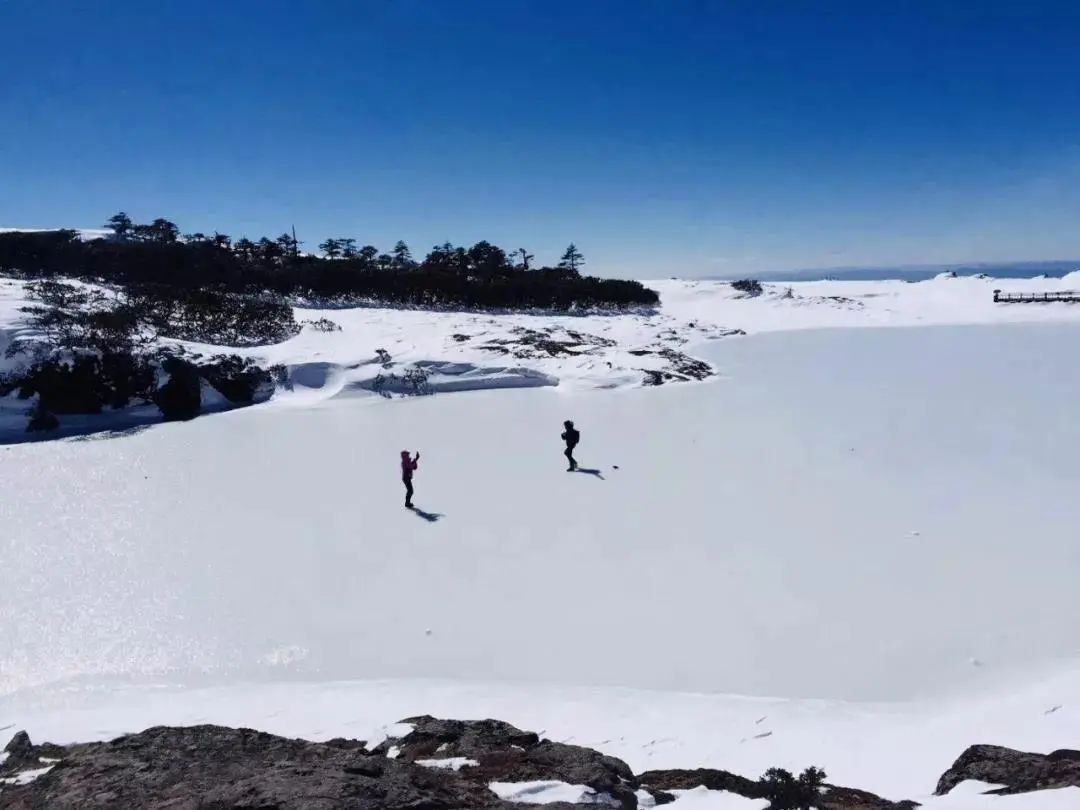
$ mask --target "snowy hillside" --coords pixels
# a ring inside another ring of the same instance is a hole
[[[285,343],[237,351],[288,369],[291,388],[256,406],[135,432],[0,446],[0,722],[58,742],[102,738],[158,723],[224,722],[317,739],[370,735],[408,715],[493,716],[622,757],[635,768],[712,766],[759,774],[767,767],[821,765],[842,782],[943,809],[1075,807],[1080,797],[928,797],[940,772],[969,744],[985,742],[1038,751],[1080,746],[1080,503],[1077,499],[1080,305],[994,305],[991,291],[1080,289],[1080,273],[1059,280],[939,279],[923,282],[817,282],[766,286],[764,295],[748,298],[717,282],[657,282],[659,311],[617,316],[488,315],[380,309],[296,310],[297,321],[331,320],[339,329],[306,328]],[[375,379],[426,368],[433,396],[381,398]],[[21,334],[22,286],[0,282],[0,346]],[[404,510],[396,457],[402,449],[421,451],[415,512]],[[582,431],[578,474],[566,473],[559,433],[566,418]],[[709,797],[685,796],[672,807],[707,807]],[[23,438],[12,421],[4,438]]]
[[[787,285],[765,285],[765,295],[750,298],[719,282],[644,281],[661,294],[662,306],[657,312],[622,316],[502,316],[379,309],[297,310],[296,319],[310,323],[326,318],[341,327],[341,332],[320,333],[310,328],[292,341],[252,353],[264,361],[296,367],[300,388],[326,388],[321,396],[367,383],[380,371],[370,365],[376,348],[384,348],[397,363],[432,363],[435,390],[552,385],[565,389],[639,386],[653,371],[685,378],[696,349],[709,341],[744,331],[748,333],[841,327],[1003,323],[1041,321],[1080,321],[1080,308],[1063,304],[1040,307],[994,305],[993,290],[1016,291],[1080,290],[1080,271],[1060,279],[1014,280],[945,277],[913,285],[902,282],[811,282]]]

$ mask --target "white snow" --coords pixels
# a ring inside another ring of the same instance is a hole
[[[1070,788],[1040,791],[1026,794],[999,796],[988,796],[983,794],[999,786],[972,781],[964,781],[948,794],[940,797],[934,796],[923,800],[922,805],[927,810],[1075,810],[1080,804],[1080,788]]]
[[[762,810],[769,807],[769,802],[765,800],[748,799],[739,795],[723,791],[710,790],[703,787],[699,787],[694,789],[671,791],[676,797],[676,801],[663,806],[677,810]]]
[[[260,729],[283,736],[322,740],[343,736],[377,743],[386,737],[386,722],[419,713],[462,718],[497,717],[556,741],[592,747],[625,760],[637,773],[648,769],[718,767],[755,778],[774,765],[798,772],[812,764],[825,768],[831,782],[873,791],[887,798],[929,802],[938,778],[969,745],[982,742],[1044,752],[1076,745],[1080,720],[1080,662],[1019,681],[970,690],[969,694],[884,703],[744,697],[546,683],[499,683],[389,679],[380,681],[243,683],[206,687],[176,685],[126,686],[97,682],[93,687],[25,691],[0,699],[0,724],[27,728],[40,741],[104,740],[156,724],[187,725],[209,722]],[[773,736],[753,741],[763,714]],[[1045,711],[1057,702],[1064,708],[1047,716]]]
[[[588,786],[574,785],[559,781],[533,781],[529,782],[494,782],[489,784],[489,788],[501,799],[515,803],[543,805],[558,802],[590,804],[619,807],[620,803],[606,794],[599,793]]]
[[[694,352],[700,344],[738,328],[750,333],[832,328],[1080,321],[1080,306],[1063,303],[1033,304],[994,304],[992,292],[1080,290],[1080,271],[1058,279],[939,278],[913,283],[898,281],[830,281],[766,284],[763,296],[747,298],[722,281],[645,281],[662,295],[662,305],[654,312],[623,315],[502,315],[363,307],[348,309],[296,309],[296,320],[303,324],[325,318],[341,327],[339,331],[321,332],[306,324],[298,336],[277,346],[226,350],[288,367],[294,391],[280,398],[302,407],[342,394],[369,393],[376,376],[399,375],[416,364],[428,370],[432,391],[444,392],[507,388],[557,386],[562,390],[639,386],[646,370],[668,368],[670,363],[654,352],[659,349]],[[0,278],[0,351],[16,336],[28,336],[19,307],[27,305],[22,282]],[[548,330],[555,341],[585,341],[570,353],[551,356],[537,351],[522,359],[499,349],[522,337],[521,330]],[[378,348],[388,352],[392,366],[386,368],[375,358]],[[195,350],[211,353],[225,349],[198,344],[184,344]],[[403,387],[390,382],[388,390],[398,392]]]
[[[708,352],[724,376],[714,384],[568,395],[558,391],[493,391],[390,402],[375,397],[336,399],[311,408],[254,407],[109,440],[14,445],[0,450],[0,486],[20,496],[3,500],[5,564],[0,570],[0,648],[14,651],[0,671],[0,690],[9,691],[90,676],[181,679],[413,677],[563,681],[571,661],[575,683],[747,694],[892,700],[956,690],[1075,656],[1079,648],[1075,477],[1080,448],[1080,375],[1062,374],[1059,357],[1080,331],[1066,324],[902,330],[812,331],[716,342]],[[422,450],[416,502],[436,523],[404,510],[396,458],[404,448]],[[567,417],[582,429],[581,464],[603,476],[565,473],[558,432]]]
[[[431,768],[452,770],[457,771],[464,767],[480,765],[478,761],[467,757],[448,757],[437,759],[421,759],[415,760],[416,764]]]
[[[17,773],[14,777],[4,778],[0,778],[0,785],[6,784],[9,785],[25,785],[30,783],[52,770],[55,765],[48,765],[41,768],[24,770]]]
[[[97,239],[106,238],[112,235],[112,231],[108,229],[92,228],[78,228],[69,230],[74,230],[83,241],[91,241]],[[56,228],[30,228],[8,227],[0,227],[0,233],[18,232],[29,233],[37,233],[54,231],[62,229]]]
[[[0,446],[0,690],[0,722],[58,742],[106,738],[159,723],[221,722],[314,739],[347,736],[377,742],[404,734],[388,725],[407,716],[493,717],[624,758],[634,768],[714,766],[757,777],[768,767],[824,766],[832,781],[942,808],[1051,808],[1058,796],[931,798],[936,779],[970,743],[989,742],[1042,752],[1080,744],[1080,547],[1077,543],[1080,374],[1073,368],[1080,332],[1080,306],[992,304],[991,289],[1080,289],[1076,274],[1063,280],[937,279],[921,283],[835,282],[771,285],[760,299],[742,299],[721,283],[658,282],[665,303],[657,315],[541,317],[362,309],[297,313],[340,322],[341,332],[305,331],[287,343],[247,352],[291,367],[294,389],[262,405],[101,441],[64,441]],[[485,388],[530,378],[559,382],[532,390],[496,390],[389,401],[368,393],[381,347],[401,366],[432,363],[439,385],[461,378]],[[513,339],[518,328],[569,330],[617,341],[575,356],[501,360],[476,347],[484,340]],[[660,343],[710,361],[720,375],[711,382],[638,389],[648,362],[628,350]],[[421,450],[415,513],[404,511],[396,457],[404,448]],[[0,281],[0,344],[19,333],[18,284]],[[578,458],[591,474],[567,475],[558,436],[567,417],[583,431]],[[751,335],[705,342],[729,327]]]

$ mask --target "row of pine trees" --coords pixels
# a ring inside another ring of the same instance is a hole
[[[389,253],[382,253],[373,245],[358,246],[358,240],[349,237],[327,238],[317,246],[324,258],[354,260],[362,265],[388,271],[408,271],[429,263],[441,267],[472,267],[490,270],[511,270],[530,271],[534,257],[523,247],[509,253],[485,240],[467,249],[447,243],[434,247],[422,263],[415,261],[407,244],[399,240]],[[136,224],[127,213],[121,211],[109,218],[106,224],[116,240],[161,243],[207,244],[233,252],[246,261],[279,261],[286,258],[298,258],[300,243],[293,234],[286,232],[274,239],[264,237],[256,241],[244,237],[233,241],[230,236],[216,231],[209,235],[199,232],[183,234],[175,223],[160,217],[147,224]],[[572,242],[561,256],[556,268],[577,275],[585,263],[584,256]]]

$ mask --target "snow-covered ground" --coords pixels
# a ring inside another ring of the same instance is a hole
[[[655,312],[614,317],[601,315],[565,317],[515,315],[511,316],[383,309],[297,310],[297,321],[333,320],[342,330],[324,334],[308,328],[290,342],[248,352],[264,361],[293,367],[299,389],[320,398],[352,388],[365,388],[381,369],[373,360],[375,349],[384,348],[396,364],[429,363],[436,389],[452,390],[557,385],[563,390],[641,386],[647,370],[672,370],[679,362],[658,352],[675,352],[694,356],[702,344],[740,330],[751,333],[844,327],[1014,323],[1019,322],[1080,322],[1080,306],[1065,304],[1032,305],[994,304],[993,291],[1080,291],[1080,271],[1061,278],[1034,279],[942,278],[922,283],[825,281],[766,285],[762,297],[745,297],[724,283],[667,280],[644,282],[661,294],[662,306]],[[552,354],[527,342],[538,333],[551,341],[567,344],[568,353]]]
[[[553,318],[359,309],[297,312],[298,319],[331,318],[342,331],[307,331],[283,345],[250,352],[293,367],[294,389],[263,405],[115,438],[10,445],[0,456],[0,726],[27,727],[36,739],[98,739],[155,723],[221,722],[314,738],[365,736],[406,715],[492,716],[623,757],[635,768],[708,765],[757,775],[769,766],[822,765],[837,782],[920,801],[964,746],[985,741],[1038,751],[1080,746],[1080,503],[1077,498],[1080,306],[992,304],[991,290],[1080,289],[1076,274],[1061,280],[938,279],[922,283],[816,282],[770,286],[761,298],[742,299],[721,283],[657,282],[664,304],[656,314]],[[456,364],[482,388],[530,377],[558,385],[388,400],[368,393],[380,347],[397,363]],[[710,381],[641,389],[642,370],[668,360],[630,352],[660,346],[708,361],[718,374]],[[523,330],[604,338],[571,355],[511,357],[480,347],[520,339]],[[404,511],[396,457],[402,448],[421,450],[416,513]],[[1028,800],[948,797],[928,808],[1052,807],[1050,795]],[[566,474],[558,434],[566,417],[579,424],[583,474]],[[19,290],[0,288],[0,330],[14,334]],[[707,341],[734,328],[750,335]]]

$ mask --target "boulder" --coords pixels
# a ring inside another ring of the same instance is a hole
[[[16,770],[29,765],[37,765],[38,758],[27,732],[23,730],[16,733],[2,751],[8,755],[0,765],[0,774]]]
[[[430,769],[406,762],[373,756],[359,743],[324,744],[288,739],[247,729],[235,729],[207,725],[184,728],[158,727],[108,742],[73,746],[65,750],[63,759],[48,772],[23,785],[4,785],[1,804],[8,810],[71,810],[95,806],[144,808],[148,810],[201,810],[233,808],[275,808],[279,810],[413,810],[451,810],[455,808],[502,808],[502,803],[483,785],[462,778],[452,772]],[[15,748],[25,750],[21,740]]]
[[[856,789],[831,785],[826,785],[817,805],[818,810],[914,810],[920,806],[917,802],[906,800],[896,802],[884,799],[872,793]]]
[[[948,771],[941,776],[936,787],[935,795],[944,795],[965,780],[973,780],[1003,786],[987,792],[1003,795],[1067,787],[1080,787],[1080,751],[1065,749],[1046,754],[1030,753],[993,745],[974,745],[965,750]]]
[[[756,781],[723,770],[708,768],[678,769],[646,771],[637,777],[640,784],[644,787],[662,791],[687,790],[702,787],[712,790],[728,791],[752,799],[764,798],[764,788]]]
[[[31,410],[26,432],[46,432],[58,429],[60,425],[58,418],[44,407],[38,402]]]
[[[67,750],[63,747],[50,744],[34,745],[26,731],[18,731],[1,752],[7,756],[0,756],[0,780],[15,777],[26,771],[37,771],[66,756]]]
[[[719,769],[699,768],[646,771],[637,777],[642,787],[656,796],[658,791],[691,790],[698,787],[733,793],[749,799],[767,799],[768,791],[762,782]],[[894,802],[865,791],[826,784],[815,807],[819,810],[913,810],[918,807],[917,803],[909,801]]]
[[[589,748],[554,742],[497,720],[459,721],[422,716],[404,720],[412,729],[369,750],[364,742],[339,738],[321,743],[285,738],[252,730],[206,725],[182,728],[158,727],[105,742],[58,746],[35,744],[21,731],[8,743],[0,771],[0,806],[14,810],[68,810],[96,806],[147,808],[151,810],[222,810],[234,808],[274,808],[278,810],[456,810],[513,810],[522,806],[499,798],[489,787],[490,783],[555,782],[588,786],[594,793],[574,801],[545,805],[553,810],[600,804],[634,810],[640,805],[657,806],[673,801],[672,791],[703,787],[754,799],[767,798],[776,785],[718,769],[654,770],[635,776],[624,762]],[[941,793],[965,778],[1031,788],[1074,785],[1080,752],[1064,751],[1044,756],[979,745],[967,752],[938,786]],[[817,810],[914,810],[915,802],[892,802],[864,791],[816,782],[813,807]],[[452,758],[447,767],[438,767],[438,760]],[[1008,774],[999,768],[1011,762]]]
[[[192,364],[175,356],[164,360],[162,367],[169,375],[169,380],[155,393],[154,400],[166,421],[187,420],[199,415],[201,408],[201,391],[200,378],[197,368]]]
[[[629,810],[637,807],[635,794],[638,784],[630,768],[622,761],[588,748],[543,740],[534,733],[521,730],[505,722],[494,720],[465,721],[443,720],[421,715],[401,722],[413,725],[413,730],[402,737],[386,740],[377,748],[376,752],[387,752],[396,749],[398,759],[408,761],[454,757],[464,757],[476,761],[477,765],[462,768],[459,772],[463,777],[485,784],[492,782],[519,782],[555,780],[577,785],[585,785],[610,797]]]

